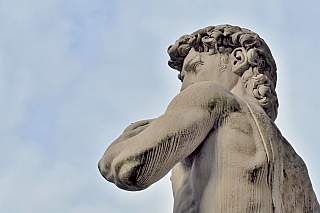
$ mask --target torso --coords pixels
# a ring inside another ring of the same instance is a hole
[[[236,212],[271,212],[271,193],[267,183],[268,169],[268,165],[267,156],[261,133],[250,111],[247,106],[243,101],[239,100],[241,104],[241,110],[236,112],[231,113],[220,121],[218,125],[212,129],[208,136],[196,150],[172,169],[172,184],[174,196],[174,213],[195,213]]]

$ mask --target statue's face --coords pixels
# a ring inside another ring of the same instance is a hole
[[[181,73],[181,78],[183,81],[181,88],[181,92],[183,90],[192,84],[203,81],[212,81],[217,83],[225,87],[230,90],[238,83],[239,76],[232,72],[232,64],[229,59],[227,62],[221,63],[220,53],[215,54],[211,55],[210,53],[206,52],[201,53],[197,52],[192,48],[189,53],[184,60],[184,61]],[[221,65],[226,66],[224,70],[220,68]]]

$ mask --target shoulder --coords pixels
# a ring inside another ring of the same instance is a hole
[[[200,108],[206,110],[211,111],[215,109],[220,109],[220,110],[228,108],[232,108],[236,110],[240,108],[240,104],[238,99],[236,95],[235,95],[219,84],[211,81],[204,81],[193,84],[181,92],[173,99],[169,105],[167,110],[179,108]]]

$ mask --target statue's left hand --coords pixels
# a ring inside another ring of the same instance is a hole
[[[119,140],[122,141],[126,140],[132,137],[133,137],[146,129],[154,119],[150,119],[146,120],[143,120],[135,122],[131,124],[124,130],[123,134],[120,135]]]

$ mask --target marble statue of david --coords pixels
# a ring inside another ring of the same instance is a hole
[[[247,29],[229,25],[208,26],[189,35],[184,35],[167,49],[170,56],[169,66],[180,71],[178,77],[182,82],[181,91],[169,104],[164,114],[155,119],[139,121],[129,125],[119,137],[108,148],[99,162],[98,166],[101,173],[107,180],[114,183],[120,188],[131,191],[144,189],[156,182],[172,170],[171,180],[174,197],[174,213],[214,213],[259,212],[263,213],[310,212],[319,212],[319,204],[312,187],[305,163],[296,153],[289,143],[281,134],[274,122],[277,116],[278,100],[275,90],[277,77],[275,62],[267,45],[257,34]]]

